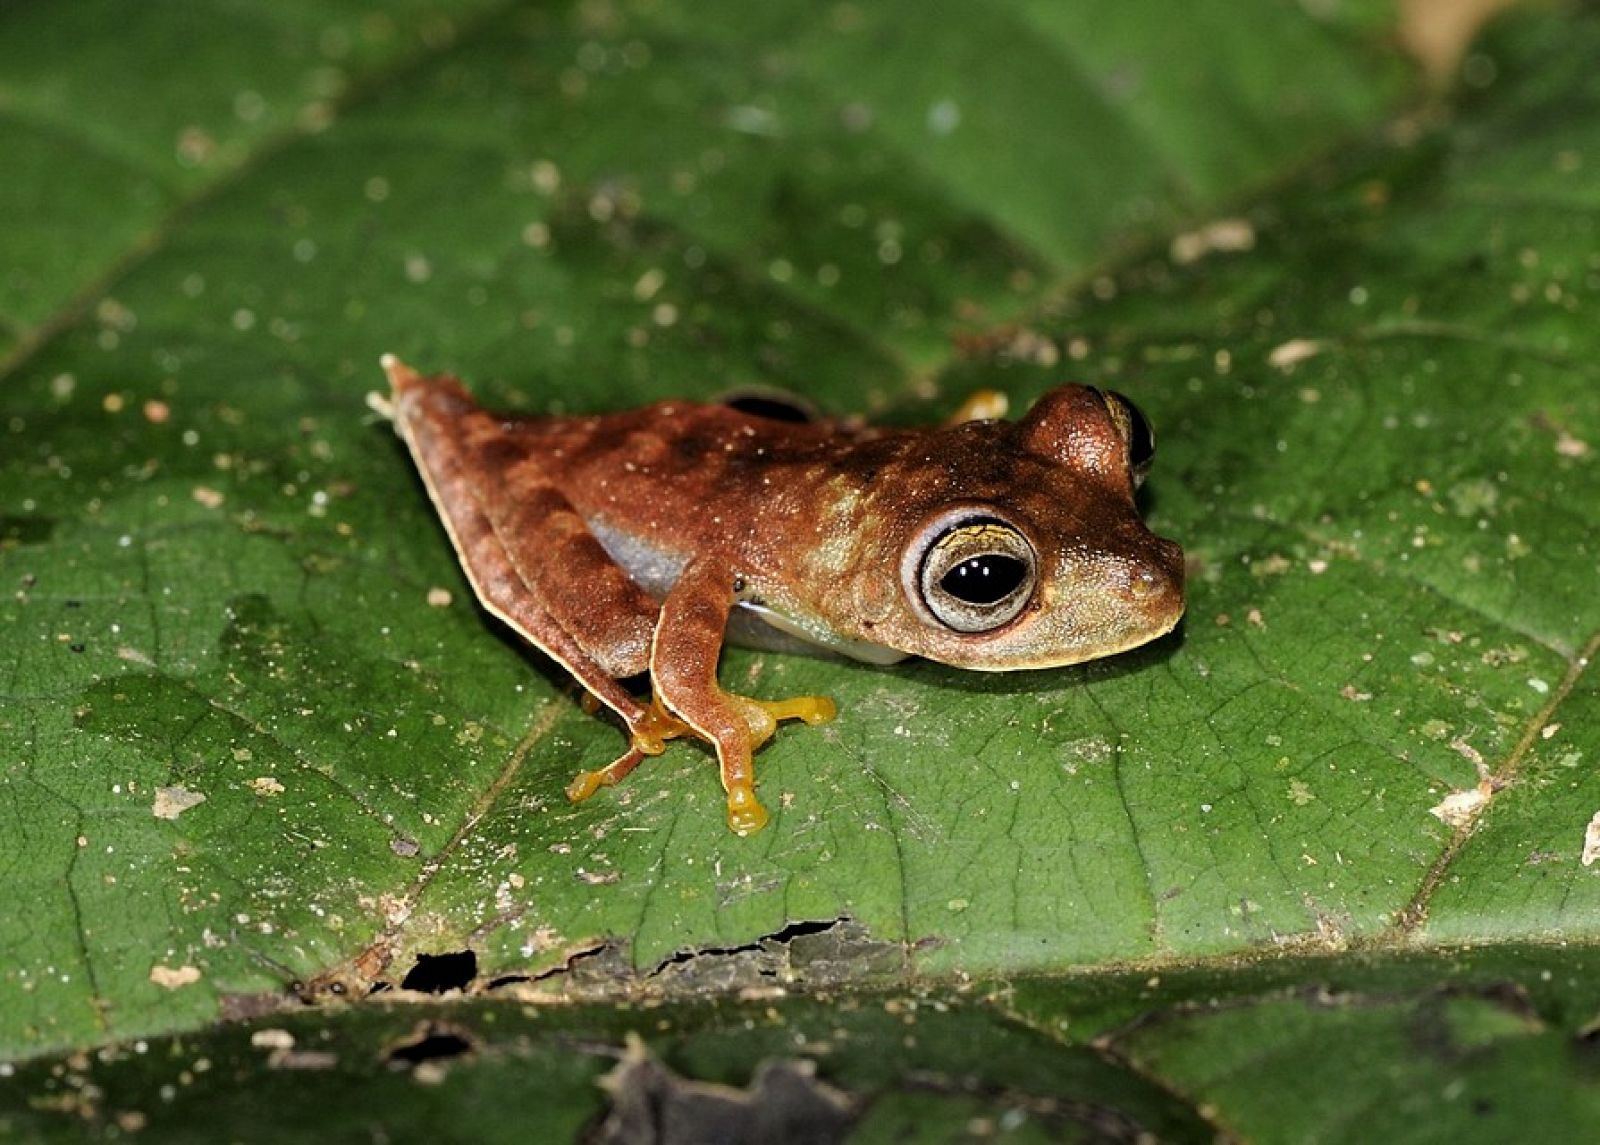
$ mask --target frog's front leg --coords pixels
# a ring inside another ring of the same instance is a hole
[[[769,816],[755,795],[752,751],[772,735],[778,720],[797,717],[811,724],[825,722],[835,715],[834,703],[826,697],[806,696],[771,703],[724,692],[717,683],[716,672],[728,616],[734,600],[733,574],[724,559],[703,558],[690,563],[663,602],[653,639],[650,670],[657,699],[716,750],[726,800],[729,829],[742,836],[762,829]]]

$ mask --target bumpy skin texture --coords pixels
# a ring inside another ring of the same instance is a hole
[[[632,411],[583,417],[515,417],[484,412],[453,377],[424,378],[394,359],[385,359],[393,396],[381,405],[409,446],[483,606],[563,665],[629,726],[630,750],[608,768],[578,776],[568,793],[577,799],[617,780],[676,735],[692,735],[716,747],[734,831],[758,830],[767,818],[754,794],[750,755],[780,718],[829,719],[833,706],[817,697],[766,705],[721,691],[715,670],[731,608],[748,603],[810,642],[863,657],[880,648],[986,672],[1058,666],[1124,651],[1170,631],[1183,612],[1183,561],[1180,547],[1149,532],[1137,513],[1129,442],[1101,393],[1078,385],[1051,390],[1018,423],[982,419],[928,429],[882,429],[826,421],[798,423],[758,418],[726,406],[670,401]],[[1031,552],[1031,586],[1015,617],[989,631],[961,632],[941,622],[919,588],[919,573],[931,542],[957,525],[997,521]],[[655,699],[642,704],[616,681],[649,671]]]

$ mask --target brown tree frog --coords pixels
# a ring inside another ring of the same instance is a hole
[[[769,702],[729,694],[717,682],[723,640],[814,646],[878,665],[913,655],[980,672],[1055,667],[1122,652],[1170,631],[1184,610],[1182,550],[1145,528],[1134,495],[1153,458],[1153,434],[1136,408],[1119,394],[1071,384],[1046,393],[1019,422],[1002,421],[998,395],[981,394],[948,424],[928,429],[880,428],[827,420],[787,420],[728,405],[666,401],[628,412],[583,416],[511,416],[486,412],[452,376],[425,377],[388,355],[389,398],[371,399],[406,442],[481,605],[565,668],[625,725],[630,745],[613,763],[578,775],[566,791],[575,802],[617,782],[674,737],[696,737],[716,750],[730,828],[741,836],[761,829],[768,815],[755,794],[752,754],[785,718],[821,723],[835,714],[824,696]],[[652,698],[635,697],[620,681],[648,672]]]

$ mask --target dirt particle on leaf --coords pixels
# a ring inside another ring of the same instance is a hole
[[[1465,826],[1473,821],[1488,801],[1489,793],[1481,786],[1466,790],[1452,792],[1428,811],[1447,826],[1458,828]]]
[[[170,991],[199,981],[202,976],[200,970],[192,964],[174,968],[157,963],[149,972],[149,981]]]
[[[1600,857],[1600,812],[1596,812],[1585,828],[1584,842],[1580,858],[1582,865],[1586,867],[1593,865]]]
[[[250,1043],[253,1047],[274,1050],[292,1050],[296,1042],[292,1033],[286,1029],[278,1028],[266,1028],[253,1031],[251,1035]]]
[[[1259,560],[1252,561],[1249,566],[1252,575],[1260,577],[1280,575],[1288,571],[1292,566],[1292,562],[1285,556],[1275,553]]]
[[[1580,458],[1585,456],[1591,451],[1587,442],[1573,436],[1566,429],[1558,430],[1555,448],[1558,455],[1571,458]]]
[[[439,608],[448,608],[452,602],[453,596],[447,589],[435,586],[430,588],[426,595],[426,602],[430,607]]]
[[[296,1050],[296,1039],[290,1031],[280,1028],[265,1028],[252,1032],[250,1043],[252,1047],[269,1051],[266,1064],[269,1069],[280,1070],[328,1070],[336,1067],[338,1063],[337,1055],[331,1052]]]
[[[1419,729],[1420,733],[1431,740],[1440,741],[1450,735],[1451,729],[1449,724],[1442,720],[1435,718],[1424,722]]]
[[[207,801],[205,795],[180,785],[166,787],[157,787],[151,813],[158,819],[176,820],[182,813]]]
[[[1268,355],[1268,363],[1273,367],[1287,372],[1300,363],[1318,355],[1326,348],[1326,343],[1316,339],[1297,338],[1289,340],[1275,347]]]
[[[1491,514],[1498,504],[1499,490],[1493,481],[1485,478],[1476,478],[1453,486],[1448,494],[1457,516],[1472,517]]]
[[[223,493],[209,487],[201,486],[195,488],[191,494],[194,501],[208,509],[217,509],[224,503],[225,497]]]
[[[1449,746],[1455,751],[1474,765],[1481,775],[1485,774],[1487,769],[1486,761],[1480,752],[1462,737],[1458,736],[1451,741]]]
[[[1169,253],[1173,262],[1179,265],[1189,265],[1214,252],[1230,253],[1249,251],[1255,246],[1256,233],[1248,218],[1225,218],[1213,221],[1195,230],[1180,235],[1173,239]]]

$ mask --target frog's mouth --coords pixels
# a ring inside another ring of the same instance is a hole
[[[1171,632],[1180,621],[1184,611],[1181,605],[1158,624],[1130,628],[1117,633],[1079,643],[1075,646],[1020,650],[1015,652],[1000,652],[993,648],[967,650],[969,655],[951,655],[944,650],[927,653],[928,658],[966,670],[984,672],[1026,671],[1059,668],[1117,655],[1139,648]]]

